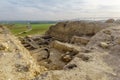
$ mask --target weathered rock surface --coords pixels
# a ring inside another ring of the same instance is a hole
[[[47,69],[50,71],[46,71],[40,74],[37,72],[39,75],[32,79],[33,80],[119,80],[120,78],[120,64],[119,66],[120,60],[120,32],[120,28],[119,23],[111,19],[108,20],[104,22],[76,21],[61,22],[55,25],[54,25],[47,31],[45,36],[35,36],[31,37],[31,36],[26,37],[23,39],[21,39],[22,44],[30,51],[30,53],[35,60],[34,61],[41,66],[45,66],[46,68],[41,68],[43,69]],[[23,64],[16,64],[15,66],[15,70],[20,73],[23,73],[22,76],[26,73],[26,75],[31,69],[29,65]],[[9,45],[7,48],[7,44],[1,43],[0,46],[0,50],[3,51],[9,51]],[[24,54],[26,55],[21,54],[26,58],[22,60],[25,61],[29,61],[27,57],[25,56],[31,56],[29,55]],[[33,69],[33,72],[36,71],[37,66]],[[0,57],[4,56],[1,52]],[[0,30],[1,34],[2,33],[4,32]],[[10,40],[14,40],[12,39],[10,38]],[[32,75],[32,71],[30,72]],[[14,50],[12,47],[11,48]],[[17,56],[20,57],[22,56]]]
[[[110,51],[112,47],[119,44],[120,34],[119,36],[120,32],[120,27],[118,26],[113,26],[115,27],[111,27],[103,30],[99,32],[94,36],[92,37],[90,41],[87,45],[87,48],[96,49],[97,50],[104,51],[108,50],[106,51]],[[100,47],[101,42],[102,44]],[[105,47],[107,48],[102,48]]]
[[[46,35],[48,35],[52,37],[57,40],[61,41],[70,42],[71,38],[74,36],[79,36],[80,37],[87,36],[91,37],[101,30],[107,27],[114,25],[114,24],[111,23],[97,22],[81,21],[69,21],[67,22],[61,22],[55,25],[52,25],[48,31],[47,30]]]
[[[78,44],[81,45],[79,44],[84,45],[85,45],[89,42],[89,38],[85,37],[83,37],[73,36],[70,43]]]
[[[0,80],[29,80],[33,78],[39,74],[37,73],[40,73],[44,71],[45,71],[46,68],[42,66],[38,66],[35,61],[30,54],[29,51],[26,50],[17,38],[12,35],[5,27],[1,26],[0,27],[0,33],[1,31],[0,36]]]
[[[58,41],[53,41],[50,46],[56,50],[62,53],[62,60],[68,63],[66,65],[65,64],[62,70],[49,71],[45,72],[34,79],[32,80],[119,80],[120,78],[120,65],[119,67],[120,59],[119,53],[120,51],[120,30],[120,26],[117,26],[107,27],[108,25],[106,22],[107,26],[101,25],[103,27],[101,28],[99,24],[99,28],[99,29],[95,27],[90,27],[90,23],[89,22],[84,24],[85,26],[83,27],[81,27],[81,23],[83,22],[67,22],[63,23],[60,23],[50,28],[50,30],[46,33],[48,34],[56,40],[60,40]],[[69,52],[71,49],[70,45],[75,46],[75,47],[71,48],[79,51],[80,52],[75,55],[71,57]],[[80,45],[71,44],[73,42],[79,43],[84,42],[84,41],[87,43],[84,46],[84,47]],[[69,40],[76,35],[78,40]],[[85,40],[88,40],[84,37],[87,37],[88,39],[90,41],[85,41]],[[89,26],[88,26],[85,24],[89,24]],[[59,41],[63,41],[63,42],[59,42]],[[66,43],[62,43],[65,41]],[[82,41],[81,39],[82,36]],[[98,23],[100,24],[102,23]],[[104,24],[103,22],[102,24]],[[77,31],[78,29],[78,33]],[[71,41],[71,43],[69,42]],[[59,55],[60,57],[60,54]]]
[[[113,19],[109,19],[104,22],[108,23],[114,23],[116,21]]]
[[[77,46],[72,45],[65,43],[64,43],[57,41],[53,41],[50,45],[51,47],[57,49],[58,51],[65,52],[72,52],[76,54],[79,52],[80,48],[77,48]]]
[[[119,50],[120,46],[119,47],[120,43],[119,45],[120,38],[120,34],[119,36],[120,32],[120,26],[116,26],[118,27],[113,27],[106,29],[103,30],[96,34],[91,40],[88,44],[87,47],[91,48],[91,46],[93,50],[96,50],[102,53],[101,54],[105,53],[103,52],[107,52],[107,55],[103,56],[103,59],[106,64],[108,64],[108,66],[112,68],[115,74],[116,75],[109,75],[109,79],[110,78],[109,80],[118,80],[120,79],[120,74],[119,76],[120,72],[119,73],[120,69],[120,65],[119,67],[120,60],[118,59],[120,59],[119,52],[120,54]],[[101,42],[104,41],[106,43],[107,43],[108,48],[102,48],[97,45]],[[104,32],[109,31],[110,33],[111,34],[107,34]],[[102,37],[99,37],[100,36]]]

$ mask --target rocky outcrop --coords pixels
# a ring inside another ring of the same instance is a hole
[[[0,26],[0,80],[29,80],[33,78],[39,74],[37,73],[40,73],[46,70],[47,69],[43,66],[38,66],[35,61],[30,54],[29,51],[26,50],[17,38],[10,33],[9,30],[2,26]]]
[[[47,80],[119,80],[120,78],[120,69],[119,65],[120,61],[119,53],[120,49],[119,50],[120,44],[120,35],[119,37],[120,31],[120,27],[118,26],[108,27],[102,28],[97,31],[93,34],[95,35],[88,34],[93,32],[85,32],[86,28],[83,29],[81,28],[83,31],[83,33],[80,29],[73,25],[69,26],[71,28],[71,26],[74,26],[76,29],[72,32],[73,29],[71,29],[70,28],[71,32],[72,33],[67,34],[67,32],[67,28],[69,31],[68,27],[65,26],[69,24],[69,22],[65,25],[64,29],[61,27],[59,26],[63,26],[62,24],[57,24],[58,26],[50,27],[54,29],[51,29],[48,32],[54,39],[59,40],[64,42],[55,41],[54,41],[49,45],[56,50],[61,52],[63,55],[62,56],[62,60],[68,64],[64,65],[62,70],[58,70],[45,72],[34,79],[32,80],[42,80],[40,79]],[[72,47],[72,49],[78,50],[79,52],[71,58],[70,53],[66,51],[70,51],[71,49],[70,45],[76,47]],[[80,43],[80,44],[85,42],[86,44],[83,46],[74,44],[70,44],[74,42],[76,43]],[[78,29],[79,30],[81,35],[75,33],[74,31],[78,31],[76,30]],[[59,32],[63,33],[59,35],[58,33],[54,31],[55,28]],[[70,41],[68,40],[72,38],[72,40]],[[67,41],[67,43],[63,43],[65,42],[63,41]],[[50,31],[51,30],[53,30],[53,31],[54,32]],[[94,29],[96,29],[95,26]],[[92,30],[90,29],[89,29],[90,31]],[[64,32],[66,34],[63,34]],[[71,35],[73,37],[70,37]],[[59,36],[62,35],[64,36]],[[89,27],[88,25],[87,27]],[[60,27],[60,29],[58,28]],[[56,35],[54,34],[56,33]],[[70,36],[69,35],[70,34]]]
[[[73,36],[70,43],[78,44],[81,45],[79,44],[85,45],[89,42],[89,38],[85,37],[83,37]]]
[[[119,36],[120,37],[119,33],[120,35],[120,27],[118,26],[113,26],[115,27],[111,27],[103,30],[99,32],[94,36],[92,37],[90,41],[87,45],[87,48],[89,48],[103,51],[108,50],[108,51],[112,49],[111,48],[119,43],[119,38],[120,40]]]
[[[44,72],[36,77],[32,80],[119,80],[120,78],[120,65],[119,67],[120,59],[119,61],[120,57],[119,55],[120,49],[119,50],[120,44],[120,26],[114,22],[111,22],[111,20],[108,20],[108,22],[92,22],[80,21],[62,22],[57,24],[53,26],[47,31],[45,36],[37,37],[36,38],[30,37],[23,39],[23,44],[31,53],[31,54],[40,66],[41,65],[45,66],[49,71]],[[22,65],[16,65],[16,67],[20,69],[21,72],[26,71],[28,71],[28,67],[26,67]],[[0,50],[5,49],[4,44],[0,44]],[[28,44],[31,47],[33,48],[28,48]],[[40,47],[36,47],[36,45],[38,46]],[[27,42],[27,47],[26,45]]]
[[[102,57],[105,56],[99,53],[101,52],[96,52],[92,53],[94,52],[90,53],[85,55],[85,53],[79,54],[79,56],[74,58],[74,59],[65,66],[64,65],[64,69],[62,70],[52,71],[46,72],[41,75],[40,75],[33,80],[37,80],[35,79],[40,80],[42,79],[45,80],[58,80],[56,79],[61,80],[80,80],[78,79],[85,80],[113,80],[109,77],[110,75],[114,76],[116,75],[111,67],[107,66],[109,65],[105,63]],[[43,76],[44,75],[46,76]]]
[[[94,21],[96,22],[84,21],[69,21],[67,22],[61,22],[55,25],[52,25],[48,31],[47,30],[46,35],[48,35],[52,37],[57,40],[66,42],[70,42],[71,38],[74,36],[79,36],[80,37],[87,36],[91,37],[101,30],[107,27],[109,27],[115,24],[110,23],[98,22]]]
[[[113,19],[109,19],[104,22],[106,23],[114,23],[116,21]]]
[[[55,41],[53,42],[49,45],[53,48],[57,49],[58,51],[65,52],[72,52],[76,54],[79,52],[80,48],[78,48],[75,46],[65,43],[59,42],[60,41]]]

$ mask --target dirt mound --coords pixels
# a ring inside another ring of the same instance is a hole
[[[48,31],[47,30],[46,35],[48,35],[52,37],[57,40],[61,41],[70,42],[71,38],[74,36],[78,36],[82,37],[85,36],[89,36],[90,37],[94,35],[101,30],[105,28],[114,25],[110,23],[98,22],[94,21],[96,22],[82,21],[69,21],[67,22],[61,22],[55,25],[52,25]]]
[[[2,26],[0,26],[0,80],[29,80],[33,78],[39,74],[37,73],[39,73],[43,72],[46,68],[42,66],[38,66],[35,61],[30,54],[23,46],[24,45],[21,45],[20,41],[9,32],[9,30]]]

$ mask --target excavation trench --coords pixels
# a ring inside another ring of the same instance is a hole
[[[34,59],[36,60],[39,65],[43,65],[44,66],[50,70],[59,70],[64,69],[65,65],[66,65],[73,60],[76,55],[81,51],[80,47],[85,47],[87,45],[91,38],[93,36],[98,32],[103,29],[111,25],[111,26],[114,24],[110,23],[99,22],[75,21],[69,21],[67,22],[61,22],[55,25],[52,25],[49,29],[49,30],[44,34],[48,36],[29,36],[20,39],[21,43],[23,44],[25,48],[29,50]],[[82,60],[88,60],[88,58],[83,56],[80,56],[84,59]],[[86,52],[89,52],[89,50],[86,50]],[[78,46],[78,47],[76,46],[77,44]],[[55,41],[56,40],[58,41]]]
[[[68,64],[74,57],[76,55],[79,53],[79,48],[77,49],[73,46],[71,45],[73,44],[64,43],[57,41],[53,40],[51,37],[47,36],[36,36],[30,37],[32,36],[26,36],[28,37],[20,38],[21,43],[23,44],[25,48],[29,50],[34,59],[36,60],[38,64],[44,66],[49,70],[59,70],[64,69],[64,66]]]

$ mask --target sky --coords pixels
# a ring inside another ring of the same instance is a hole
[[[93,18],[110,17],[108,18],[116,17],[120,17],[120,0],[0,0],[0,20],[67,20],[74,19],[89,18]]]

